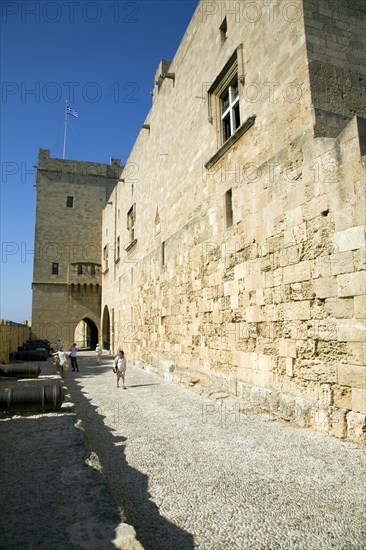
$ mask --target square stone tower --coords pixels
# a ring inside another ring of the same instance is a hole
[[[39,150],[36,185],[37,192],[34,267],[33,277],[32,322],[32,337],[49,339],[52,345],[59,336],[67,348],[75,341],[80,345],[94,346],[99,339],[101,291],[101,272],[102,212],[121,173],[120,159],[111,159],[110,165],[96,163],[50,158],[50,150]]]

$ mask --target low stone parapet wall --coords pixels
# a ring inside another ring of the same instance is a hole
[[[18,347],[23,345],[30,337],[30,327],[25,324],[20,324],[6,320],[0,320],[0,363],[8,363],[10,360],[10,354],[14,353],[18,351]]]
[[[309,428],[366,446],[366,415],[348,409],[336,407],[329,399],[329,385],[325,384],[321,385],[316,399],[311,400],[303,396],[279,391],[273,388],[260,387],[246,384],[219,374],[199,372],[193,369],[176,366],[173,361],[146,362],[136,358],[131,364],[150,372],[157,374],[167,381],[181,385],[212,400],[214,404],[202,413],[208,417],[212,415],[220,415],[223,422],[229,417],[240,415],[249,421],[255,417],[260,417],[266,420],[278,420],[288,422],[300,427]]]

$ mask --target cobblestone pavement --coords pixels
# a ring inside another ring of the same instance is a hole
[[[203,550],[226,549],[254,550],[297,549],[315,550],[328,549],[360,550],[366,548],[365,513],[366,496],[365,477],[365,452],[355,445],[321,434],[237,414],[193,393],[137,368],[128,367],[126,377],[127,390],[116,388],[111,357],[103,357],[103,365],[97,366],[91,353],[79,358],[80,373],[69,372],[66,382],[77,412],[81,417],[91,448],[97,453],[117,504],[123,508],[128,523],[134,526],[139,540],[145,549],[162,550],[199,548]]]
[[[133,529],[124,523],[124,515],[111,497],[105,478],[98,472],[99,464],[96,455],[86,449],[83,432],[79,423],[67,398],[59,412],[0,413],[0,550],[7,550],[141,550],[141,546],[136,541]],[[0,379],[0,387],[25,386],[35,386],[52,383],[63,385],[50,360],[40,364],[43,373],[38,380],[18,380]]]

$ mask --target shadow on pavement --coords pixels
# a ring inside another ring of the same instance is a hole
[[[80,372],[73,376],[67,376],[65,381],[75,406],[75,411],[82,420],[89,448],[97,454],[101,465],[109,483],[111,492],[117,504],[122,508],[126,522],[135,528],[138,540],[146,550],[171,550],[175,548],[182,550],[190,550],[194,548],[194,540],[191,534],[175,525],[160,514],[157,505],[151,500],[148,490],[148,476],[130,466],[127,462],[123,443],[127,440],[123,436],[117,437],[113,434],[113,430],[104,424],[104,417],[83,393],[82,378],[86,376],[94,376],[111,369],[111,365],[107,367],[103,365],[97,367],[92,365],[92,357],[88,357],[79,357]]]
[[[149,386],[156,386],[161,384],[155,383],[151,383],[149,384],[129,384],[128,387],[129,388],[146,387]]]
[[[106,550],[117,548],[113,541],[116,537],[116,529],[122,522],[117,504],[111,499],[105,479],[92,467],[87,463],[90,453],[85,450],[83,432],[74,426],[75,416],[57,413],[35,415],[23,414],[11,417],[2,413],[0,418],[1,432],[0,464],[1,480],[0,502],[1,508],[0,521],[1,537],[0,548],[4,550],[32,549],[43,550],[54,548],[61,550],[69,550],[73,548],[96,550],[102,548]]]

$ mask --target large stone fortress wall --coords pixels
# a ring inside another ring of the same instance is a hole
[[[75,329],[80,321],[85,320],[92,330],[92,339],[95,340],[100,329],[101,277],[101,247],[102,211],[121,173],[120,159],[111,159],[111,165],[50,158],[50,150],[40,150],[37,168],[37,192],[34,269],[33,278],[32,331],[33,337],[50,339],[52,344],[59,336],[68,348],[75,339]]]
[[[162,61],[155,76],[153,104],[103,216],[103,247],[109,264],[103,266],[102,316],[110,322],[112,348],[124,347],[130,357],[163,372],[172,379],[199,387],[209,386],[249,400],[257,406],[338,436],[360,441],[365,435],[365,184],[363,74],[358,61],[364,51],[361,33],[351,39],[346,29],[359,29],[363,13],[361,2],[332,1],[336,17],[332,37],[321,37],[316,3],[308,1],[293,3],[275,3],[255,17],[253,2],[200,2],[172,63]],[[223,146],[219,98],[235,62],[240,102],[240,126]],[[318,84],[323,69],[337,80],[336,98]],[[351,81],[357,89],[350,104],[344,97]],[[347,64],[350,50],[355,63]],[[337,120],[328,126],[322,120]]]
[[[366,118],[366,80],[365,45],[366,5],[362,0],[356,0],[352,2],[343,1],[321,2],[314,0],[304,0],[304,18],[312,98],[315,116],[315,136],[336,137],[341,129],[345,127],[355,113]]]

